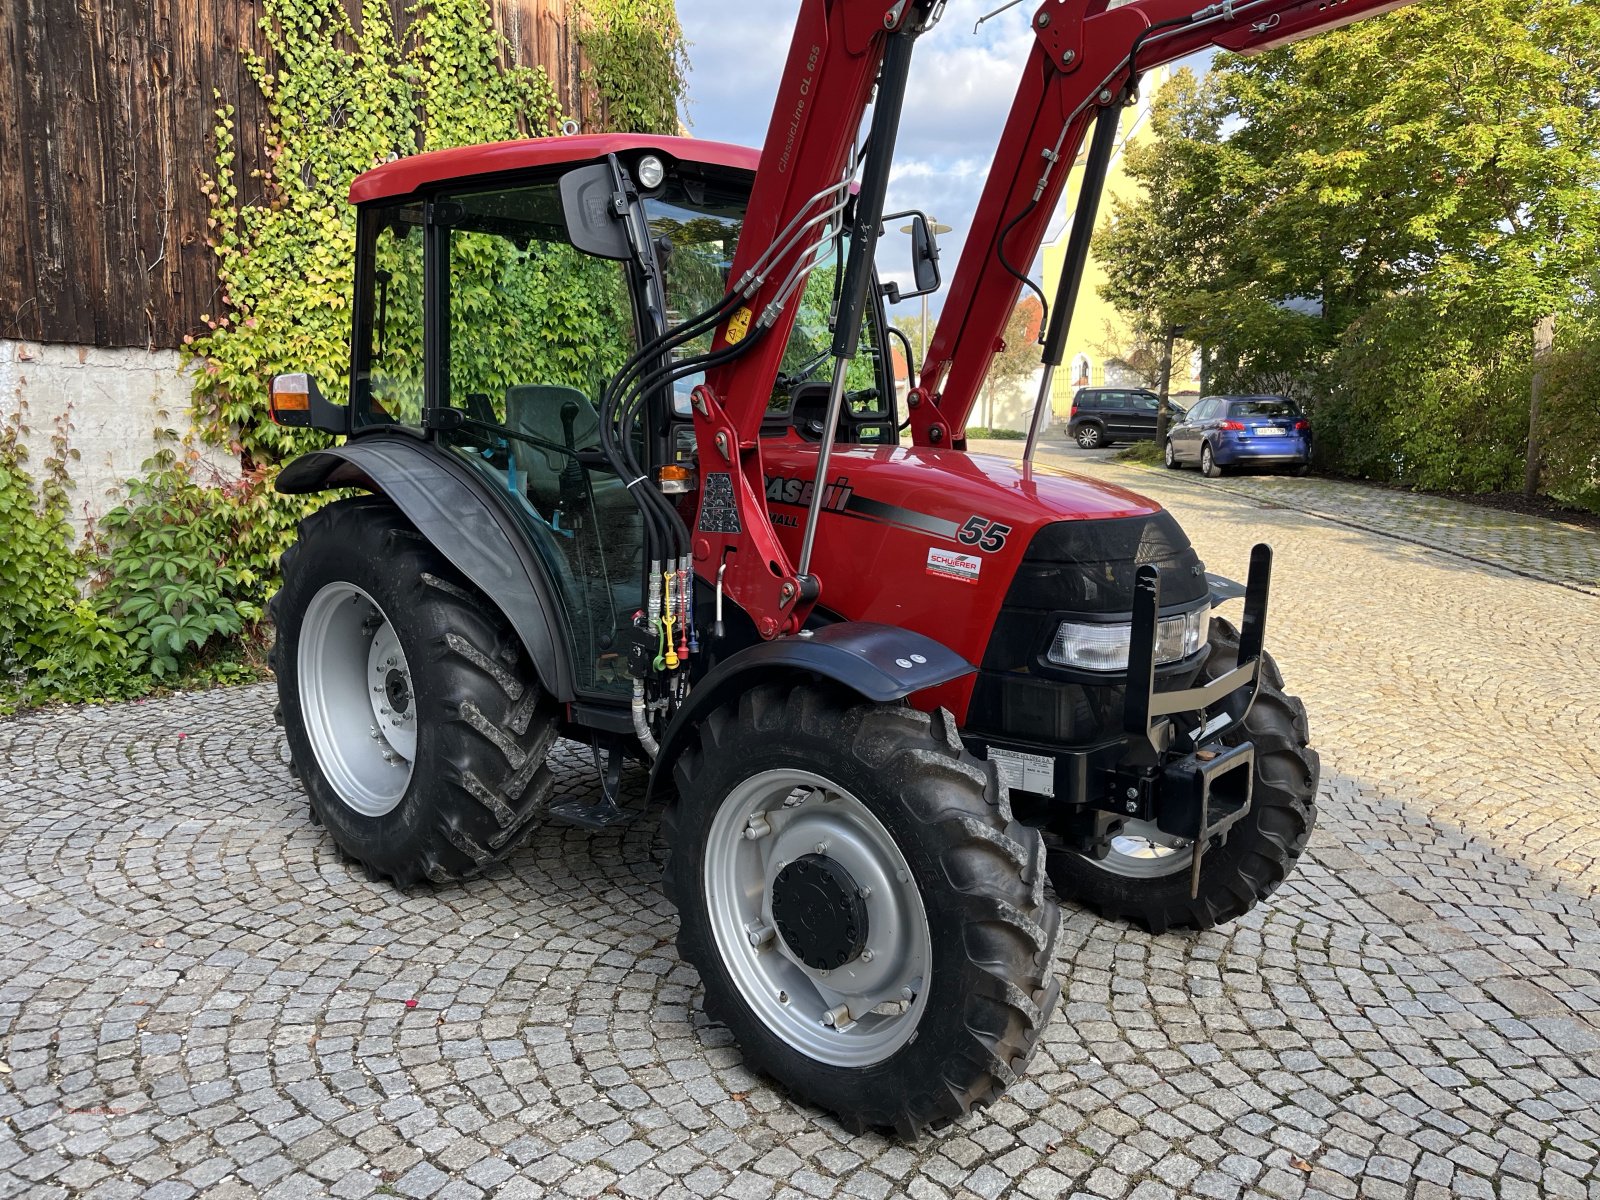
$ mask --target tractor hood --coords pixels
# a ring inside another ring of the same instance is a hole
[[[820,584],[819,609],[832,617],[889,624],[923,633],[947,646],[975,666],[984,663],[1001,609],[1037,536],[1049,529],[1040,546],[1049,546],[1066,528],[1097,522],[1132,530],[1134,536],[1097,539],[1134,561],[1140,528],[1161,523],[1186,549],[1187,541],[1158,504],[1124,489],[1046,467],[1023,468],[1009,460],[958,451],[899,447],[839,447],[831,460],[812,565]],[[816,444],[787,439],[763,442],[767,509],[788,552],[797,555],[818,461]],[[1039,603],[1050,609],[1071,607],[1073,568],[1049,567]],[[919,707],[942,705],[962,717],[973,685],[970,677],[918,696]]]
[[[826,511],[870,522],[897,525],[947,539],[953,547],[969,543],[959,535],[973,516],[1010,527],[1004,538],[1025,544],[1040,527],[1056,522],[1150,515],[1160,510],[1159,504],[1125,489],[1038,464],[1026,469],[1009,459],[960,451],[910,447],[838,447],[832,457]],[[814,444],[785,442],[763,444],[769,509],[777,516],[809,504],[817,454]]]

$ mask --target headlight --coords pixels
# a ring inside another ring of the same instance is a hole
[[[1052,663],[1077,669],[1104,672],[1125,671],[1128,666],[1132,622],[1102,623],[1083,623],[1064,621],[1060,626],[1047,656]],[[1157,624],[1156,657],[1157,664],[1165,664],[1185,659],[1198,652],[1205,643],[1209,626],[1209,606],[1186,613],[1160,619]]]
[[[642,189],[648,191],[659,187],[664,180],[665,170],[662,160],[650,154],[638,160],[637,169],[638,183]]]

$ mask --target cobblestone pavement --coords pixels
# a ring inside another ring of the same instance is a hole
[[[548,827],[491,879],[400,895],[345,866],[284,771],[266,687],[11,721],[0,736],[0,1196],[367,1196],[891,1196],[1301,1197],[1600,1197],[1600,599],[1226,490],[1100,463],[1093,470],[1154,492],[1175,510],[1215,571],[1238,574],[1255,539],[1277,546],[1278,576],[1269,641],[1310,710],[1325,767],[1322,823],[1303,867],[1269,904],[1218,932],[1153,937],[1069,911],[1060,947],[1063,1006],[1026,1078],[993,1108],[915,1143],[851,1134],[747,1072],[726,1033],[703,1018],[695,974],[677,960],[653,821],[599,834]],[[1530,527],[1508,565],[1554,550]],[[568,790],[587,786],[580,756],[559,752]],[[1415,500],[1437,528],[1457,518]]]
[[[1287,508],[1431,548],[1445,550],[1465,559],[1600,594],[1600,535],[1579,525],[1353,482],[1266,472],[1227,475],[1212,481],[1189,469],[1173,475],[1160,467],[1136,468],[1113,461],[1117,450],[1085,452],[1071,445],[1048,443],[1042,460],[1060,468],[1096,475],[1110,474],[1126,485],[1151,494],[1169,495],[1171,487],[1209,489],[1247,498],[1265,506]],[[988,449],[1016,453],[1009,447],[990,443]]]

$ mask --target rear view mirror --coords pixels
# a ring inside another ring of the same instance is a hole
[[[903,218],[911,218],[911,224],[898,228],[911,235],[912,241],[914,290],[902,292],[897,283],[884,284],[884,293],[892,304],[937,292],[942,282],[939,264],[939,252],[933,226],[925,214],[915,211],[908,211],[884,216],[885,227],[889,227]]]
[[[631,257],[631,248],[623,222],[615,212],[613,201],[616,191],[616,178],[610,164],[600,163],[570,171],[561,177],[559,184],[567,233],[572,245],[581,251],[604,259],[625,260]]]
[[[936,292],[940,286],[941,280],[937,242],[925,215],[918,213],[912,219],[913,261],[917,294]]]

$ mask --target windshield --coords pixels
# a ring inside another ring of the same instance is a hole
[[[641,201],[664,269],[668,326],[676,326],[715,306],[725,295],[748,201],[748,183],[698,173],[694,164],[680,164],[657,192]],[[787,413],[792,389],[803,383],[831,379],[833,363],[831,326],[839,273],[836,263],[829,261],[813,270],[802,293],[798,313],[768,404],[769,413]],[[851,407],[874,411],[877,405],[877,351],[873,320],[863,322],[861,349],[847,373],[847,388],[854,394]],[[674,382],[674,415],[682,419],[691,416],[691,393],[705,378],[701,371]],[[680,360],[709,352],[713,332],[707,331],[673,353]]]

